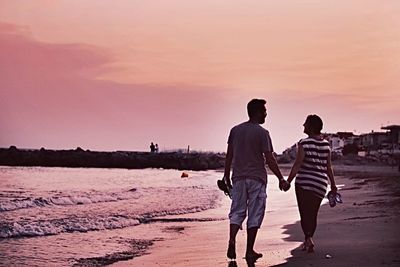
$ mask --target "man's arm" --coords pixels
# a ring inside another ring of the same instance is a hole
[[[231,184],[230,174],[233,157],[233,148],[231,144],[228,144],[227,152],[226,155],[225,164],[224,177],[225,177],[228,184],[229,185],[231,186],[232,182]]]
[[[284,179],[282,174],[281,173],[279,168],[275,157],[272,152],[266,152],[264,153],[266,162],[271,171],[276,175],[279,180],[280,181]]]
[[[277,177],[279,181],[279,189],[282,190],[286,191],[288,190],[290,186],[287,182],[283,177],[278,166],[276,159],[272,152],[266,152],[264,153],[266,162],[268,166],[271,170]]]

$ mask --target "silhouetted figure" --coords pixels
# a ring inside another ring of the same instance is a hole
[[[159,151],[159,149],[158,144],[155,144],[155,153],[158,153]]]
[[[273,154],[272,142],[268,131],[259,124],[264,124],[267,113],[265,105],[266,101],[262,99],[253,99],[247,104],[247,109],[249,120],[238,125],[232,128],[229,135],[225,166],[224,178],[228,186],[232,188],[230,174],[231,166],[233,161],[233,167],[232,180],[233,184],[231,209],[229,214],[230,224],[230,234],[227,253],[227,257],[231,259],[236,259],[236,248],[235,244],[237,234],[248,213],[247,226],[247,245],[245,257],[248,263],[253,263],[263,255],[254,251],[254,245],[257,233],[264,218],[266,203],[267,172],[265,163],[267,163],[271,170],[279,178],[279,188],[282,189],[282,185],[284,180]]]
[[[301,221],[301,226],[304,234],[305,240],[303,244],[303,249],[313,253],[315,245],[312,239],[317,226],[317,217],[320,205],[322,200],[325,196],[327,190],[329,178],[331,186],[331,192],[336,193],[337,191],[331,161],[331,150],[328,141],[324,139],[321,133],[323,123],[320,117],[316,115],[308,115],[304,124],[304,133],[309,136],[298,143],[298,149],[295,162],[288,177],[288,190],[292,181],[296,175],[295,188],[296,195]]]
[[[154,153],[156,150],[156,148],[153,142],[151,142],[150,149],[151,153]]]

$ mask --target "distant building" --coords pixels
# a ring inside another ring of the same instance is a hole
[[[390,125],[383,127],[380,129],[387,130],[388,130],[386,143],[384,147],[385,152],[384,150],[383,152],[388,154],[400,156],[400,125]],[[400,163],[400,159],[399,157],[399,161]]]
[[[381,127],[382,130],[388,130],[385,132],[372,132],[365,134],[361,134],[359,138],[359,146],[361,150],[358,155],[368,155],[378,157],[383,159],[388,158],[393,158],[393,156],[400,155],[400,125],[388,125],[390,126]]]
[[[353,132],[337,132],[337,135],[343,140],[344,144],[344,146],[349,145],[358,145],[359,141],[359,136],[354,134]]]
[[[339,155],[342,155],[342,151],[345,143],[343,138],[338,134],[332,133],[324,133],[323,136],[329,143],[331,148],[332,153]]]
[[[323,137],[328,140],[331,148],[332,154],[339,156],[346,154],[357,154],[361,156],[367,156],[369,155],[382,157],[382,155],[388,157],[400,157],[400,125],[389,125],[381,128],[382,130],[386,130],[386,132],[377,132],[373,131],[360,135],[356,135],[352,132],[323,133]],[[296,145],[294,145],[283,152],[283,156],[287,159],[291,159],[295,158],[296,152]]]
[[[338,136],[336,135],[334,135],[329,138],[328,139],[332,152],[335,153],[341,154],[344,146],[344,140]]]
[[[399,146],[400,144],[400,125],[388,125],[390,126],[381,127],[381,129],[386,130],[388,130],[388,136],[387,140],[389,144],[391,144],[395,146]]]
[[[359,140],[359,145],[361,149],[366,151],[377,150],[381,148],[382,148],[383,144],[387,142],[388,138],[388,134],[385,132],[376,132],[372,131],[372,132],[364,134],[361,134]]]

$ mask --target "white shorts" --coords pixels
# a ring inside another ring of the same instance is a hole
[[[234,182],[233,184],[231,209],[229,214],[230,224],[235,224],[241,226],[246,217],[248,211],[247,229],[257,227],[255,228],[260,228],[264,217],[266,205],[266,200],[267,196],[266,191],[266,185],[261,182],[254,179],[242,179]]]

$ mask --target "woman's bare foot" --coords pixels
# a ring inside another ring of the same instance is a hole
[[[307,239],[305,243],[307,252],[310,253],[314,252],[314,249],[315,245],[311,237]]]
[[[258,253],[253,250],[254,251],[246,252],[246,256],[245,257],[246,261],[254,263],[255,262],[264,255],[262,253]]]

